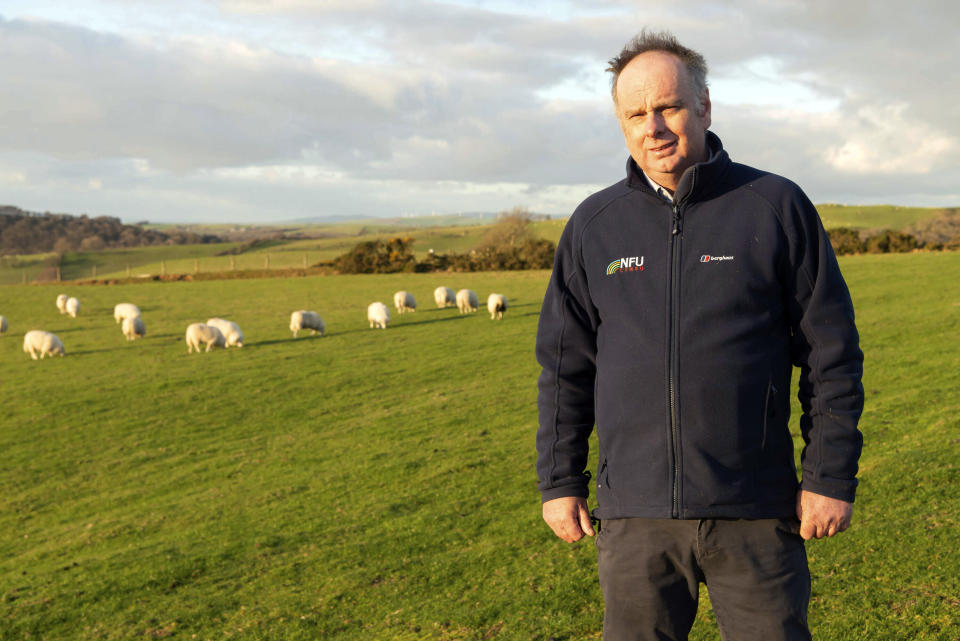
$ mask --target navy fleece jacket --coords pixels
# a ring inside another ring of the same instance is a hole
[[[539,380],[538,474],[542,499],[588,495],[588,437],[596,425],[600,452],[595,482],[600,517],[702,518],[713,517],[770,518],[793,515],[798,483],[788,419],[792,365],[800,366],[802,488],[822,495],[853,501],[862,437],[856,426],[863,407],[862,362],[851,299],[816,211],[801,190],[787,179],[731,162],[717,137],[708,131],[712,160],[687,169],[670,204],[655,194],[632,159],[628,161],[626,179],[589,197],[573,214],[562,235],[540,317],[536,353],[543,370]]]

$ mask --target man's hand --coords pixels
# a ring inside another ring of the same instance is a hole
[[[831,537],[840,532],[844,531],[850,526],[853,507],[852,503],[801,490],[797,496],[797,517],[801,520],[800,534],[803,539]]]
[[[543,518],[558,537],[569,543],[577,541],[585,535],[594,536],[595,533],[591,523],[586,500],[580,497],[562,497],[544,502],[542,506]]]

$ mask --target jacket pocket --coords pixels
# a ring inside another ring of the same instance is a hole
[[[768,384],[767,391],[765,398],[765,404],[763,416],[763,425],[760,448],[761,453],[765,451],[767,442],[768,430],[776,417],[777,396],[778,390],[771,380]]]
[[[598,468],[596,480],[596,494],[598,505],[601,511],[608,514],[619,509],[620,501],[610,484],[610,467],[606,457],[602,457]]]
[[[599,467],[597,477],[597,486],[598,490],[605,487],[610,490],[607,459],[604,457]]]

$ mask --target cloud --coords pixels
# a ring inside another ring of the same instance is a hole
[[[0,55],[6,60],[0,78],[7,89],[0,97],[0,149],[38,151],[62,158],[136,157],[148,159],[153,166],[176,171],[294,157],[315,141],[326,140],[384,118],[383,109],[367,97],[337,81],[330,72],[306,61],[251,49],[238,42],[190,39],[162,43],[122,38],[56,24],[12,21],[0,23]],[[330,157],[349,156],[352,150],[332,145],[327,147]],[[379,150],[368,141],[361,151],[371,156]]]
[[[90,0],[91,12],[105,17],[93,28],[72,13],[60,20],[50,8],[43,19],[0,19],[0,83],[0,181],[34,197],[51,185],[81,202],[114,207],[148,196],[191,215],[316,215],[319,211],[392,214],[414,210],[503,209],[532,202],[556,213],[572,211],[588,186],[603,186],[620,178],[626,154],[609,102],[606,62],[641,26],[667,27],[708,57],[714,101],[714,125],[735,159],[793,177],[818,201],[853,197],[937,201],[954,197],[954,169],[960,160],[960,111],[949,108],[960,96],[950,27],[960,21],[960,5],[921,0],[907,12],[891,12],[874,3],[673,2],[669,4],[619,1],[538,3],[519,11],[502,2],[331,2],[230,0],[181,4],[173,17],[164,2],[142,1],[121,13],[126,5]]]

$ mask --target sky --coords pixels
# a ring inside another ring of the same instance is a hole
[[[569,215],[587,195],[623,178],[627,152],[612,109],[607,61],[641,28],[667,29],[708,59],[713,127],[733,159],[794,179],[815,203],[960,206],[960,49],[955,31],[960,21],[960,4],[950,0],[901,2],[848,0],[637,1],[363,0],[3,0],[0,14],[0,202],[32,211],[115,216],[125,221],[267,223],[316,217],[393,216],[503,211],[520,205],[538,213]]]

